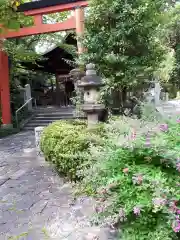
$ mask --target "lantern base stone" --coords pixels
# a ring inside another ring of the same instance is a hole
[[[104,104],[84,104],[82,107],[82,109],[87,115],[88,124],[88,128],[91,128],[98,124],[99,120],[99,116],[100,114],[105,108]]]
[[[98,113],[104,110],[105,109],[105,105],[103,104],[83,104],[82,106],[82,110],[88,114],[89,113]]]
[[[88,114],[87,116],[88,122],[88,128],[91,128],[98,124],[98,114],[96,113],[92,114]]]

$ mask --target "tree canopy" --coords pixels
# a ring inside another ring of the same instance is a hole
[[[165,65],[171,51],[170,46],[165,42],[167,24],[169,20],[167,12],[171,6],[165,0],[130,0],[126,1],[112,0],[91,0],[88,16],[86,23],[86,30],[84,40],[84,44],[87,51],[82,57],[81,61],[86,62],[94,62],[101,73],[106,80],[107,86],[112,88],[136,85],[141,83],[151,78],[156,74],[160,74]]]

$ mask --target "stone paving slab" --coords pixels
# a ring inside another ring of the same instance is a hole
[[[72,194],[71,185],[64,182],[42,158],[37,158],[35,152],[34,138],[33,133],[24,132],[4,139],[0,139],[0,240],[43,240],[47,239],[51,240],[101,240],[114,239],[110,234],[109,230],[91,226],[90,222],[90,218],[94,210],[93,205],[93,200],[88,198],[78,199],[75,203]]]

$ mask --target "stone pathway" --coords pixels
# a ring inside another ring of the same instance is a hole
[[[43,240],[47,239],[68,240],[99,240],[113,239],[107,229],[101,229],[90,225],[89,219],[93,212],[93,200],[88,198],[83,198],[73,201],[70,184],[64,183],[63,181],[44,160],[36,157],[34,147],[34,138],[33,133],[28,132],[24,132],[4,139],[0,139],[0,240]]]

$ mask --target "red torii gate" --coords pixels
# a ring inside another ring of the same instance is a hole
[[[34,26],[21,28],[17,31],[11,30],[7,30],[2,34],[0,36],[1,39],[5,38],[4,39],[21,37],[46,33],[51,33],[60,31],[71,30],[75,29],[77,36],[82,36],[84,29],[84,7],[88,6],[88,1],[78,0],[42,0],[34,2],[27,3],[20,5],[18,10],[22,12],[27,16],[33,16],[34,20]],[[6,53],[0,50],[0,99],[2,115],[2,121],[4,126],[11,125],[11,116],[10,97],[9,74],[8,57]],[[69,10],[74,10],[75,15],[71,17],[63,22],[59,23],[51,24],[43,24],[42,20],[42,16],[48,14],[58,12],[68,11]],[[82,45],[78,42],[78,52],[82,54],[83,50]]]

